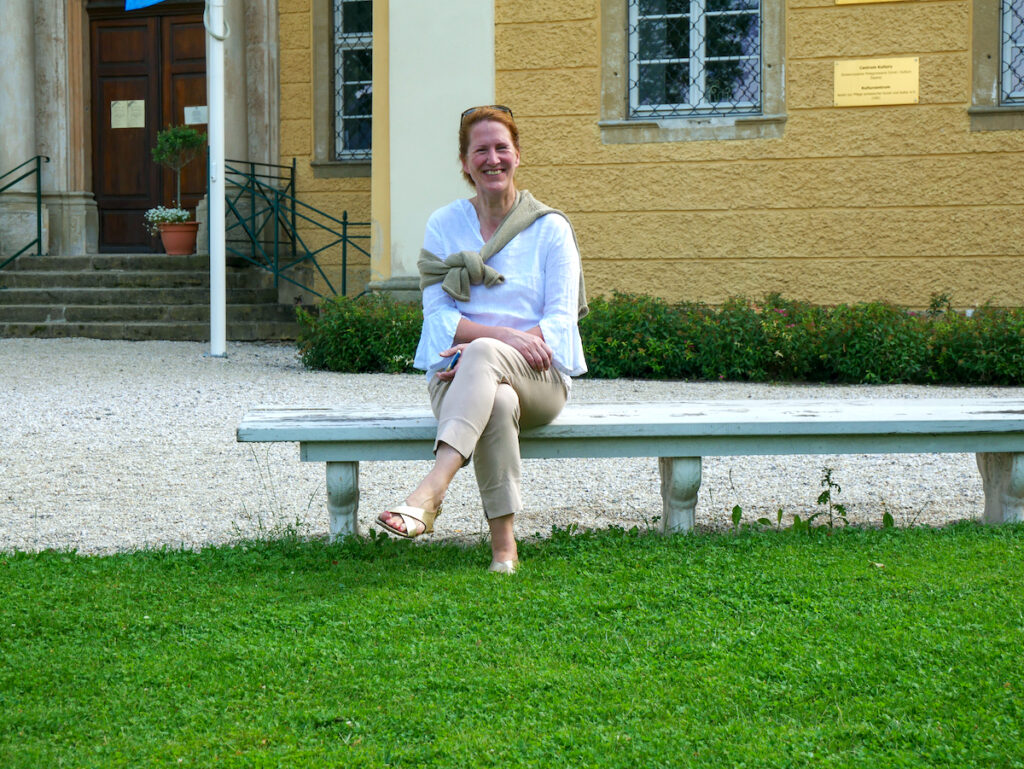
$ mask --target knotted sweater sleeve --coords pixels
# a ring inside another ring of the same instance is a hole
[[[418,369],[431,372],[443,366],[446,361],[440,356],[440,352],[449,348],[454,344],[455,333],[462,316],[456,305],[455,300],[443,290],[441,281],[422,288],[423,318],[423,325],[413,365]],[[425,232],[423,249],[433,254],[448,254],[448,243],[438,223],[436,213],[428,222]]]

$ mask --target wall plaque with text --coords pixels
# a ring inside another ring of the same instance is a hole
[[[208,107],[204,105],[202,106],[186,106],[184,109],[184,121],[185,125],[208,124]]]
[[[836,61],[834,65],[834,105],[839,107],[914,104],[919,102],[919,57],[914,57]]]
[[[130,128],[145,128],[145,100],[112,100],[111,105],[111,129]]]

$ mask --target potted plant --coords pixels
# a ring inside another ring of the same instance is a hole
[[[168,254],[194,254],[198,223],[190,220],[189,212],[181,207],[181,170],[196,158],[206,144],[206,135],[188,126],[171,126],[157,133],[157,141],[152,150],[152,160],[175,171],[175,199],[173,207],[158,206],[145,212],[146,225],[152,234],[159,233],[165,250]]]
[[[188,255],[193,253],[195,248],[197,228],[197,223],[190,220],[190,215],[187,210],[179,207],[171,207],[157,206],[146,211],[144,215],[146,229],[154,236],[160,236],[167,255]]]

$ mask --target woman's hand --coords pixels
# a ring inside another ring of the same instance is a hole
[[[519,352],[530,367],[538,371],[547,371],[553,364],[553,351],[544,340],[540,328],[536,327],[527,331],[520,331],[509,327],[484,325],[461,318],[454,338],[461,341],[440,354],[447,358],[462,350],[468,343],[479,338],[493,338],[511,346]],[[451,381],[458,366],[449,371],[442,370],[437,375],[444,381]]]
[[[441,381],[451,381],[454,377],[461,361],[456,361],[455,365],[450,368],[444,368],[438,371],[436,375]],[[458,344],[440,353],[443,358],[450,358],[463,350],[466,344]]]
[[[538,371],[546,371],[551,367],[553,360],[553,351],[540,336],[503,327],[497,338],[515,348],[532,368]]]

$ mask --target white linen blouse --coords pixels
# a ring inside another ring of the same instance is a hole
[[[458,323],[463,318],[489,326],[506,326],[522,332],[539,325],[546,343],[553,349],[554,365],[565,379],[587,372],[578,325],[578,298],[580,278],[580,258],[570,224],[562,215],[550,214],[539,217],[486,262],[505,277],[505,282],[491,287],[476,285],[471,288],[469,302],[457,301],[444,292],[440,281],[423,289],[423,326],[413,365],[427,372],[428,378],[449,362],[439,354],[453,346]],[[484,244],[475,207],[466,199],[459,199],[433,213],[427,223],[423,248],[441,258],[466,250],[479,251]]]

